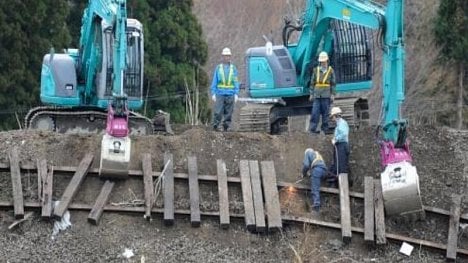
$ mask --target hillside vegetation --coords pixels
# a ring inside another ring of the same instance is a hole
[[[429,0],[425,1],[413,0],[405,0],[405,14],[406,74],[405,78],[406,88],[406,98],[403,108],[403,114],[413,123],[427,123],[448,125],[453,126],[455,122],[455,112],[457,97],[457,76],[455,68],[452,69],[451,64],[439,61],[440,49],[436,46],[433,32],[433,28],[440,0]],[[206,71],[211,72],[214,65],[219,61],[221,49],[225,46],[231,47],[234,54],[234,62],[239,66],[242,75],[244,53],[249,47],[265,45],[261,35],[266,35],[278,45],[281,41],[281,32],[284,16],[299,18],[305,6],[305,0],[238,0],[234,1],[222,0],[194,0],[194,12],[200,21],[208,44],[209,55]],[[381,91],[381,75],[380,53],[376,49],[374,76],[374,88],[369,95],[370,101],[372,122],[376,123],[379,115]]]

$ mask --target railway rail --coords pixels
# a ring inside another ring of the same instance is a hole
[[[208,175],[198,174],[197,161],[195,156],[187,156],[187,173],[173,173],[172,156],[169,152],[164,155],[164,169],[154,172],[150,154],[144,154],[141,159],[142,169],[128,171],[131,178],[143,179],[144,203],[139,206],[129,207],[110,205],[108,200],[114,186],[114,181],[106,180],[93,205],[72,201],[86,177],[98,177],[98,168],[91,168],[93,154],[87,154],[77,167],[48,165],[45,159],[38,160],[36,164],[20,165],[20,161],[16,148],[9,153],[9,163],[0,163],[0,172],[10,172],[12,185],[12,200],[0,201],[0,209],[13,210],[16,219],[22,219],[25,215],[25,210],[41,210],[41,217],[45,219],[61,218],[66,210],[75,210],[90,211],[88,221],[93,224],[98,224],[103,212],[132,213],[139,213],[149,220],[153,220],[153,214],[161,214],[166,225],[174,224],[176,214],[190,216],[192,227],[199,227],[202,217],[218,217],[221,228],[229,228],[231,218],[244,220],[247,229],[252,232],[267,232],[273,234],[283,229],[283,223],[306,224],[341,230],[343,242],[351,242],[353,233],[363,234],[365,240],[371,247],[385,245],[388,240],[400,241],[445,251],[447,259],[456,260],[457,256],[468,257],[468,249],[459,247],[459,229],[460,221],[468,221],[468,213],[461,214],[461,195],[453,195],[451,211],[424,205],[425,213],[446,216],[448,222],[444,227],[448,228],[447,243],[443,243],[387,232],[385,222],[385,216],[379,180],[371,177],[364,177],[364,193],[349,191],[346,173],[340,176],[339,189],[322,187],[320,192],[337,196],[339,200],[340,223],[314,218],[300,214],[285,212],[283,192],[288,191],[310,191],[310,186],[303,184],[284,182],[277,182],[273,161],[240,160],[239,176],[227,176],[224,160],[216,160],[217,175]],[[219,211],[204,211],[200,209],[200,192],[199,181],[218,185]],[[25,172],[38,175],[38,202],[24,201],[21,179]],[[53,209],[52,202],[54,178],[64,174],[74,174],[61,196],[59,206]],[[174,184],[187,184],[188,180],[190,209],[179,209],[174,206]],[[364,227],[352,225],[350,200],[364,201]],[[244,213],[232,213],[229,207],[228,192],[238,191],[240,185]],[[163,207],[155,207],[154,187],[161,177]]]

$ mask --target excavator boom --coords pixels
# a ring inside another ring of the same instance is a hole
[[[319,52],[324,51],[331,55],[331,61],[337,77],[337,91],[342,100],[337,99],[334,106],[340,105],[348,115],[347,118],[351,125],[358,126],[360,121],[369,117],[367,110],[367,99],[347,96],[348,92],[365,91],[372,87],[372,49],[368,29],[377,30],[377,42],[383,52],[382,65],[382,118],[379,122],[381,138],[379,137],[381,161],[383,171],[381,175],[384,201],[388,215],[402,215],[423,213],[416,168],[411,164],[412,160],[406,135],[407,121],[401,118],[400,106],[404,100],[404,65],[405,59],[403,25],[403,0],[388,0],[386,6],[365,0],[308,0],[302,20],[296,26],[286,19],[283,34],[283,45],[273,45],[269,43],[264,47],[249,48],[246,54],[246,84],[250,97],[260,101],[268,99],[282,102],[274,104],[249,104],[240,111],[240,129],[244,131],[250,130],[276,132],[280,130],[277,125],[293,116],[309,114],[312,106],[308,99],[311,70],[315,65]],[[289,37],[293,31],[301,32],[297,43],[289,43]]]

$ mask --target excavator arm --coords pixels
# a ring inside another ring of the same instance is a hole
[[[348,91],[363,91],[372,87],[369,71],[369,56],[366,52],[369,40],[366,33],[353,27],[362,27],[378,31],[378,45],[382,50],[382,82],[381,86],[382,96],[381,119],[379,119],[379,136],[381,162],[383,170],[381,177],[386,210],[388,215],[400,215],[422,213],[422,205],[419,190],[419,181],[415,166],[411,165],[412,160],[406,135],[407,121],[402,119],[400,107],[404,100],[404,65],[405,61],[403,23],[403,0],[388,0],[386,6],[365,0],[308,0],[306,6],[305,12],[299,25],[293,25],[288,20],[283,31],[284,46],[270,46],[271,52],[265,47],[250,48],[247,52],[247,80],[250,96],[257,99],[268,98],[280,98],[286,102],[286,106],[247,106],[241,114],[241,129],[243,116],[254,120],[253,124],[266,125],[260,119],[268,115],[270,119],[286,118],[310,113],[310,104],[304,103],[303,97],[308,96],[311,69],[320,51],[326,51],[333,57],[343,58],[343,60],[334,60],[334,68],[339,77],[344,70],[346,78],[337,78],[337,93]],[[289,37],[293,30],[301,31],[297,43],[289,43]],[[353,115],[355,110],[347,108],[346,111]],[[347,79],[346,74],[353,77]],[[344,68],[349,65],[351,70]]]
[[[411,164],[412,159],[407,138],[407,121],[401,117],[401,105],[405,99],[404,74],[405,58],[403,24],[403,0],[388,0],[386,6],[382,7],[368,1],[332,0],[325,1],[310,1],[311,30],[318,30],[319,35],[326,35],[325,28],[330,19],[342,20],[370,28],[380,30],[380,46],[383,52],[382,65],[382,99],[381,118],[379,127],[382,127],[383,135],[379,140],[382,169],[381,178],[385,208],[388,215],[413,216],[424,217],[420,195],[419,180],[416,168]],[[309,49],[310,45],[298,43],[298,46],[307,46],[306,50],[296,49],[298,60],[303,57],[308,58],[314,57],[309,52],[318,48]],[[308,78],[305,74],[309,60],[303,60],[301,77]]]
[[[310,68],[314,63],[318,50],[324,50],[331,54],[333,37],[329,29],[332,20],[339,20],[349,22],[349,23],[373,29],[379,29],[383,26],[385,13],[382,7],[371,4],[368,2],[341,0],[317,0],[315,1],[307,1],[306,8],[302,22],[302,31],[301,36],[293,48],[289,48],[293,60],[299,72],[298,81],[298,85],[305,85],[310,79]]]

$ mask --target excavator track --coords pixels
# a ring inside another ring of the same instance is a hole
[[[106,129],[107,113],[99,109],[86,110],[82,110],[74,108],[67,108],[47,106],[42,106],[31,109],[25,117],[25,127],[32,129],[47,130],[62,133],[101,133]],[[130,135],[147,135],[153,133],[153,125],[151,120],[135,112],[130,112],[129,121]]]
[[[293,116],[302,116],[311,113],[310,105],[282,106],[284,105],[272,104],[250,103],[240,109],[239,126],[238,130],[241,132],[255,132],[278,133],[284,129],[278,127],[288,127],[281,120],[291,121],[289,119]],[[361,126],[369,124],[368,99],[355,97],[343,97],[341,98],[336,98],[332,106],[333,107],[339,107],[342,109],[343,113],[342,117],[347,121],[349,126],[355,129],[359,128]],[[334,128],[334,123],[330,123],[332,128]]]
[[[342,116],[348,123],[349,127],[357,129],[362,126],[366,126],[369,125],[369,108],[367,99],[363,98],[353,97],[342,98],[336,98],[333,103],[332,107],[338,107],[343,111]]]
[[[254,103],[252,104],[247,104],[246,106],[242,107],[240,111],[239,126],[238,130],[241,132],[264,132],[271,133],[271,126],[270,115],[271,109],[276,105],[272,104],[258,104]]]

